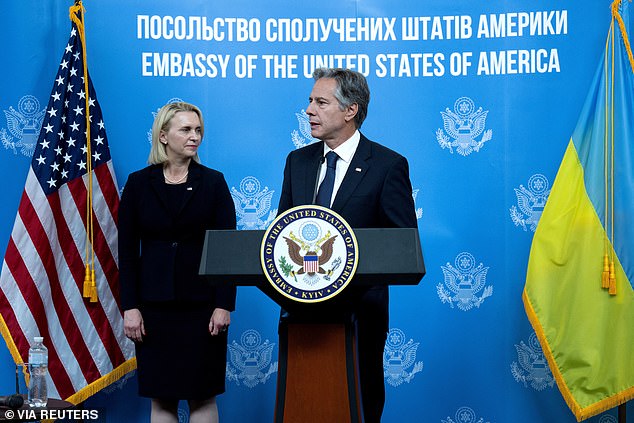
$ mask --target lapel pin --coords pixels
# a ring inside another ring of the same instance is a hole
[[[361,172],[362,170],[362,169],[357,167],[356,169],[355,167],[355,171],[357,172]]]
[[[189,191],[192,191],[194,189],[191,187],[187,187],[188,192]]]

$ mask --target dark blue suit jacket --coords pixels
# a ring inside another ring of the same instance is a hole
[[[236,219],[234,203],[222,173],[191,161],[183,202],[176,206],[168,204],[168,196],[161,165],[154,165],[130,174],[122,195],[119,210],[119,257],[121,300],[123,310],[135,308],[146,302],[168,301],[177,300],[210,302],[216,307],[234,311],[236,288],[224,287],[215,288],[204,282],[198,275],[205,233],[207,229],[235,229]]]
[[[340,215],[354,228],[417,227],[417,223],[407,160],[401,155],[361,135],[360,142],[341,185],[337,193],[331,208]],[[316,190],[316,183],[323,153],[323,142],[318,142],[291,152],[287,158],[284,173],[284,179],[279,206],[279,213],[296,206],[313,203]]]

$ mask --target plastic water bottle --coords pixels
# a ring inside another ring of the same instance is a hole
[[[30,377],[27,402],[32,407],[45,407],[48,399],[47,394],[48,355],[48,350],[43,344],[43,337],[34,337],[34,343],[29,350],[28,357],[29,369]]]

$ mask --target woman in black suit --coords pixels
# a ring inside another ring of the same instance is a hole
[[[187,400],[190,408],[190,422],[218,422],[218,413],[215,396],[225,391],[227,329],[230,323],[230,312],[235,309],[236,288],[208,286],[198,275],[204,237],[206,229],[234,229],[236,224],[235,207],[223,174],[201,165],[197,152],[204,133],[202,114],[196,106],[185,103],[173,103],[165,106],[157,113],[152,130],[152,144],[148,167],[130,174],[122,195],[119,210],[119,257],[122,307],[124,311],[124,327],[126,336],[136,343],[139,395],[152,398],[151,422],[178,422],[178,400]]]

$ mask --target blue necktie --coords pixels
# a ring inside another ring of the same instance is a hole
[[[334,151],[330,151],[325,155],[327,167],[325,176],[319,187],[317,195],[315,199],[315,204],[330,208],[330,204],[334,186],[336,166],[336,162],[339,157]]]

